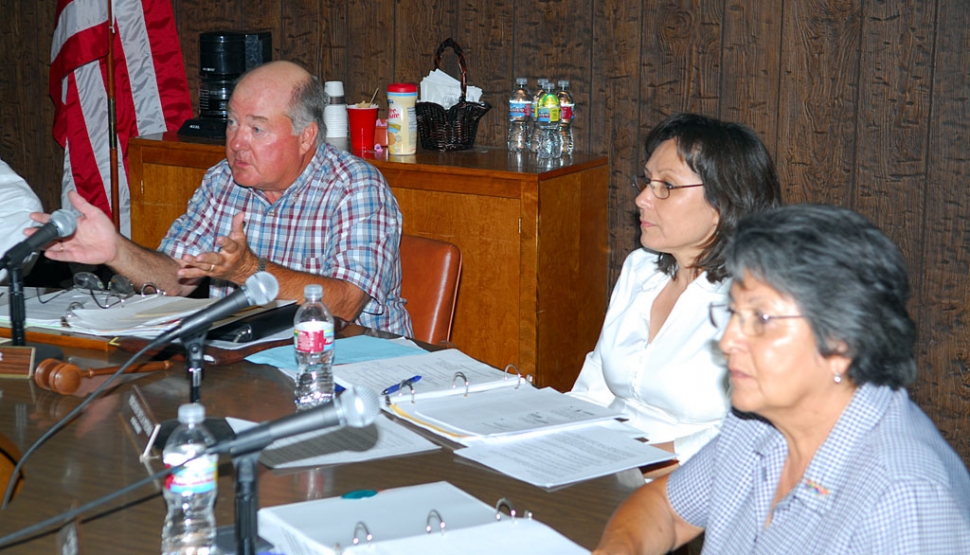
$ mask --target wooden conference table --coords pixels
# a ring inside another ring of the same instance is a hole
[[[537,518],[581,545],[592,549],[611,513],[632,490],[630,476],[614,475],[550,491],[523,483],[454,455],[450,446],[429,453],[352,464],[281,471],[259,466],[259,507],[341,495],[359,489],[382,489],[446,480],[491,505],[504,496],[520,510],[532,510]],[[25,465],[25,479],[17,496],[0,515],[0,537],[13,532],[114,491],[162,469],[157,458],[149,463],[151,468],[139,461],[139,453],[121,419],[121,406],[137,386],[158,421],[176,418],[177,407],[189,399],[189,384],[181,363],[170,370],[126,377],[35,452]],[[237,417],[259,422],[292,413],[292,381],[274,368],[242,362],[229,365],[205,367],[201,398],[209,417]],[[84,514],[80,522],[80,540],[83,553],[159,553],[161,528],[166,509],[159,488],[150,485]],[[0,430],[23,452],[57,420],[81,402],[83,390],[69,397],[38,388],[31,380],[0,379]],[[232,525],[234,468],[229,458],[220,459],[219,495],[215,510],[218,526]],[[124,363],[127,353],[65,348],[65,354],[84,368]],[[56,529],[0,550],[2,553],[57,553]]]

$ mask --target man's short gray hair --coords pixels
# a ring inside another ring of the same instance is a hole
[[[288,117],[291,119],[294,135],[299,135],[310,123],[316,123],[318,127],[318,133],[316,139],[316,147],[322,145],[325,140],[326,132],[326,126],[324,120],[324,111],[328,104],[328,98],[320,81],[312,76],[298,85],[293,90]]]

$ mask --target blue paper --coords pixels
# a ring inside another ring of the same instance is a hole
[[[338,339],[334,342],[335,356],[334,364],[344,364],[421,354],[426,353],[423,349],[408,346],[388,340],[364,335]],[[246,357],[247,361],[257,364],[262,364],[295,371],[296,369],[295,349],[293,345],[288,345],[258,352]]]

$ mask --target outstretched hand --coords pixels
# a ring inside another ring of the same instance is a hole
[[[188,278],[196,278],[209,277],[225,280],[238,284],[244,283],[258,269],[258,258],[248,247],[248,243],[244,232],[245,212],[240,212],[233,217],[229,236],[219,236],[215,244],[220,248],[215,252],[209,252],[196,255],[183,255],[182,260],[182,267],[178,272],[179,277]]]
[[[81,215],[77,219],[77,227],[75,233],[68,237],[56,240],[47,247],[45,254],[51,260],[89,264],[110,264],[118,255],[118,241],[121,237],[118,233],[109,217],[100,209],[87,202],[77,191],[70,191],[68,195],[69,201]],[[45,224],[51,219],[49,214],[36,212],[29,215],[33,221]],[[32,235],[37,228],[29,228],[24,231],[25,235]]]

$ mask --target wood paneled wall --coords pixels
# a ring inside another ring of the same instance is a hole
[[[970,462],[970,196],[968,192],[970,121],[970,3],[948,0],[545,0],[440,1],[433,0],[173,0],[191,88],[198,86],[198,32],[219,29],[271,29],[276,57],[299,61],[325,80],[343,80],[349,101],[359,100],[395,81],[418,81],[431,69],[433,52],[440,41],[452,36],[465,48],[470,83],[481,86],[494,109],[482,120],[477,143],[496,146],[504,143],[506,97],[516,76],[570,79],[578,106],[575,127],[576,149],[611,157],[611,276],[614,280],[625,256],[637,246],[638,231],[631,218],[633,195],[628,179],[643,165],[642,139],[648,128],[672,112],[693,111],[746,123],[760,134],[775,156],[789,202],[823,202],[849,206],[872,218],[901,246],[909,262],[914,293],[912,309],[919,326],[920,379],[910,390],[965,460]],[[57,206],[62,153],[51,138],[52,105],[47,98],[47,77],[55,0],[12,0],[1,3],[0,155],[30,180],[49,208]],[[457,73],[453,56],[445,54],[445,69]]]

